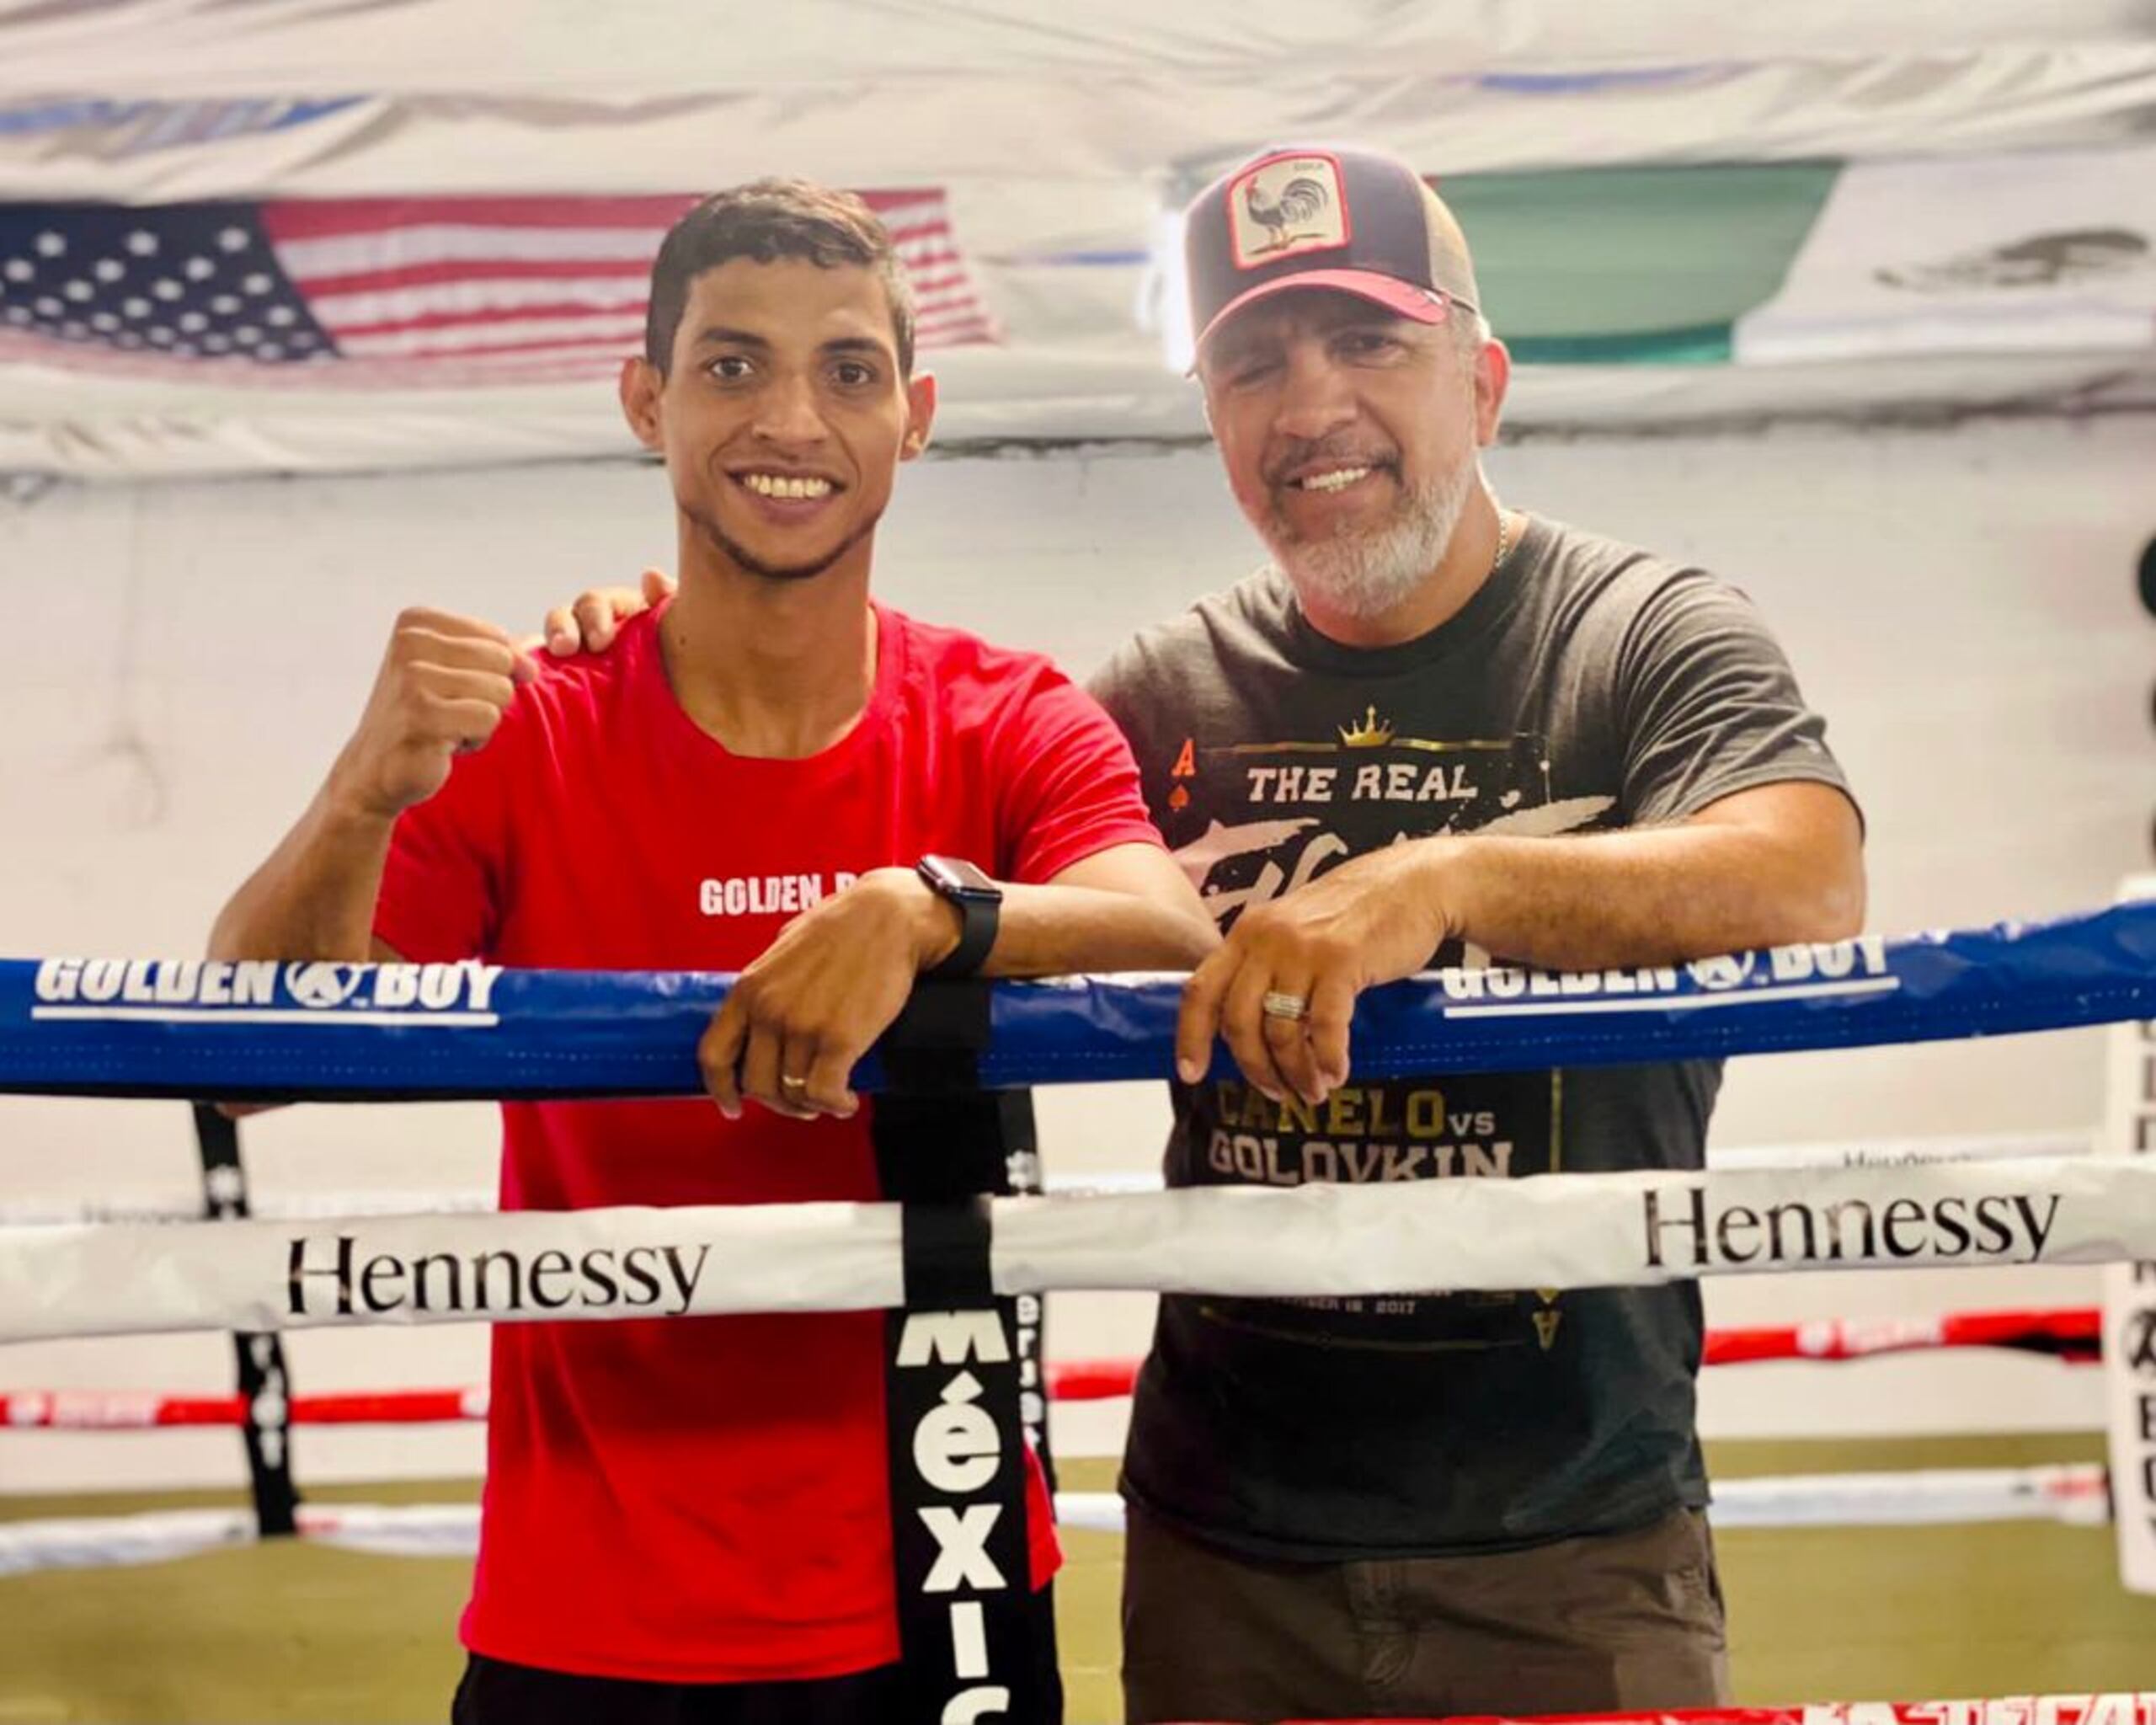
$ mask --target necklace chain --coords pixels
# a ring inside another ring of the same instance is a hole
[[[1493,574],[1502,569],[1514,547],[1512,540],[1510,517],[1501,503],[1497,507],[1499,526],[1497,542],[1490,572]]]

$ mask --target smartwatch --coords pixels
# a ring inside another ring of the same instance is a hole
[[[995,940],[1003,895],[1000,887],[977,866],[961,858],[931,854],[922,857],[915,870],[930,889],[958,909],[961,918],[960,937],[954,950],[925,975],[933,977],[964,977],[974,975],[988,957]]]

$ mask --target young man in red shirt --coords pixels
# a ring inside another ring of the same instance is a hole
[[[221,915],[211,946],[220,956],[491,961],[524,967],[742,969],[699,1053],[716,1102],[505,1104],[504,1208],[783,1202],[878,1196],[868,1114],[846,1076],[926,971],[956,967],[998,975],[1191,966],[1214,944],[1209,921],[1147,819],[1129,750],[1102,711],[1045,661],[911,621],[869,599],[873,540],[899,464],[921,452],[934,413],[934,380],[912,371],[911,310],[888,235],[858,200],[796,182],[762,182],[709,199],[670,232],[655,262],[645,356],[624,365],[621,401],[638,439],[664,457],[679,523],[680,594],[624,627],[606,653],[536,663],[490,623],[425,610],[402,615],[360,724],[302,820]],[[472,1658],[456,1704],[459,1720],[888,1720],[902,1717],[880,1314],[846,1314],[497,1326],[480,1560],[462,1636]],[[1045,1584],[1058,1559],[1035,1469],[1029,1541],[1041,1648],[1053,1658]],[[967,894],[945,894],[972,870],[1002,884]]]

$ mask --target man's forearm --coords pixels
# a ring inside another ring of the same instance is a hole
[[[1502,958],[1554,969],[1577,969],[1660,964],[1753,947],[1844,937],[1859,931],[1864,913],[1861,876],[1795,851],[1775,838],[1740,826],[1684,825],[1599,835],[1543,839],[1468,838],[1420,840],[1417,876],[1454,935]]]
[[[1194,905],[1188,910],[1128,893],[1072,885],[1006,885],[995,942],[983,969],[987,975],[1028,978],[1083,971],[1191,970],[1217,947],[1219,937],[1210,921]]]
[[[339,806],[325,788],[270,856],[235,894],[217,918],[210,939],[210,956],[221,959],[272,958],[364,961],[371,955],[373,917],[394,821]]]
[[[1157,865],[1110,860],[1103,865],[1117,881],[1113,885],[1083,885],[1064,880],[1039,884],[1003,884],[995,937],[979,973],[990,977],[1022,978],[1087,972],[1192,969],[1219,946],[1219,935],[1196,895],[1170,862],[1156,855]],[[918,971],[926,974],[956,949],[961,936],[961,920],[957,908],[931,889],[913,871],[894,868],[871,872],[846,896],[866,894],[881,917],[896,917],[907,930]]]

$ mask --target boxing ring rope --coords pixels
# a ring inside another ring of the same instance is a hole
[[[2098,1527],[2110,1519],[2110,1497],[2105,1470],[2095,1463],[2028,1467],[1797,1475],[1717,1482],[1712,1514],[1717,1530],[1932,1525],[1976,1522],[2044,1521]],[[0,1578],[47,1570],[136,1565],[173,1560],[211,1549],[255,1543],[259,1530],[251,1511],[236,1507],[0,1523]],[[331,1503],[300,1505],[296,1531],[303,1539],[380,1555],[469,1558],[478,1551],[478,1505],[462,1503],[405,1505]],[[1121,1534],[1123,1505],[1115,1493],[1064,1491],[1055,1494],[1056,1521],[1065,1530]]]
[[[1709,1149],[1708,1167],[1715,1170],[1769,1167],[1891,1165],[2087,1155],[2095,1147],[2088,1131],[1801,1143]],[[499,1207],[493,1190],[476,1188],[459,1190],[316,1192],[253,1197],[248,1210],[257,1218],[286,1220],[414,1214],[491,1214]],[[63,1224],[200,1220],[205,1213],[200,1197],[50,1197],[0,1200],[0,1227]],[[1043,1187],[1049,1194],[1158,1191],[1165,1185],[1159,1173],[1139,1171],[1050,1171],[1044,1172]]]
[[[1566,1174],[1365,1187],[1191,1188],[1151,1194],[983,1199],[991,1288],[1000,1295],[1115,1289],[1269,1297],[1374,1295],[1411,1286],[1471,1290],[1648,1285],[1703,1276],[1823,1269],[2117,1262],[2156,1258],[2156,1166],[2130,1158],[2085,1157],[1885,1167]],[[383,1322],[521,1322],[868,1309],[901,1303],[903,1205],[865,1201],[774,1206],[623,1207],[488,1215],[45,1226],[0,1231],[0,1341],[210,1328],[256,1331]]]
[[[0,1092],[252,1099],[516,1098],[701,1095],[695,1046],[731,981],[718,974],[509,971],[497,966],[53,959],[0,962]],[[1444,970],[1366,992],[1355,1012],[1356,1070],[1365,1078],[1609,1064],[2002,1034],[2156,1017],[2156,905],[2128,903],[2046,922],[1763,949],[1661,967],[1557,974],[1504,966]],[[1167,1077],[1182,979],[1157,976],[926,987],[916,998],[983,999],[988,1042],[978,1061],[978,1085],[987,1089]],[[882,1087],[883,1062],[873,1054],[853,1074],[857,1089]],[[1216,1050],[1216,1075],[1232,1072],[1225,1049]]]
[[[1579,1725],[2156,1725],[2156,1691],[2019,1696],[1971,1700],[1906,1702],[1809,1703],[1783,1707],[1722,1708],[1579,1716]],[[1450,1725],[1536,1725],[1532,1720],[1509,1722],[1493,1717],[1454,1718]],[[1401,1721],[1395,1725],[1434,1725],[1433,1721]],[[1285,1722],[1285,1725],[1311,1725],[1311,1722]]]
[[[1951,1314],[1921,1318],[1827,1319],[1792,1325],[1708,1330],[1702,1362],[1708,1366],[1775,1361],[1845,1362],[1889,1354],[1969,1348],[2000,1348],[2047,1354],[2069,1363],[2093,1363],[2100,1356],[2100,1314],[2095,1308]],[[238,1425],[247,1418],[247,1402],[240,1395],[66,1388],[0,1390],[0,1429],[116,1432]],[[285,1411],[292,1425],[403,1424],[483,1421],[488,1416],[488,1391],[483,1385],[296,1395]],[[1130,1396],[1140,1362],[1123,1359],[1053,1361],[1044,1370],[1050,1402],[1096,1402]]]
[[[1702,1365],[1711,1367],[1758,1363],[1807,1361],[1834,1364],[1913,1352],[1993,1348],[2045,1354],[2070,1364],[2095,1363],[2100,1357],[2102,1314],[2095,1307],[1940,1314],[1919,1317],[1816,1319],[1790,1325],[1710,1328],[1705,1334]],[[1131,1394],[1139,1362],[1134,1359],[1057,1361],[1048,1369],[1051,1398],[1069,1401],[1107,1400]],[[0,1425],[7,1422],[7,1400],[0,1395]]]

